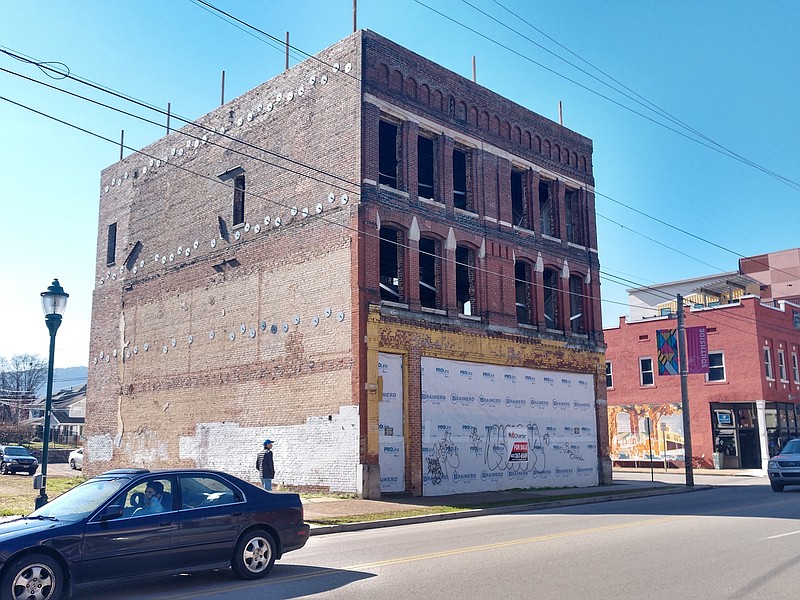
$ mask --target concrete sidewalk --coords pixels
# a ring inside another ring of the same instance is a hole
[[[476,493],[447,496],[419,497],[401,496],[384,498],[380,500],[344,499],[329,497],[315,497],[303,498],[305,520],[311,524],[311,535],[323,534],[460,518],[490,514],[498,514],[643,497],[655,495],[682,493],[710,489],[710,485],[699,485],[689,488],[682,484],[647,481],[615,473],[614,484],[597,487],[519,490]],[[347,519],[353,522],[339,524],[328,524],[333,519]],[[430,511],[431,514],[408,516],[412,511]]]

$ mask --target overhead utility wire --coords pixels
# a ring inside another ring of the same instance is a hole
[[[461,1],[506,28],[562,61],[566,63],[634,101],[655,111],[674,123],[681,126],[701,138],[715,145],[730,157],[785,182],[796,183],[787,178],[737,153],[709,137],[651,101],[576,53],[507,7],[497,0],[493,0],[493,2],[543,36],[599,73],[638,98],[641,102],[631,97],[555,53],[487,13],[476,7],[466,0]]]
[[[699,241],[704,242],[710,245],[714,246],[731,254],[738,258],[742,258],[746,257],[742,254],[729,249],[722,246],[704,238],[700,236],[696,235],[670,224],[656,218],[643,212],[636,209],[611,197],[596,191],[595,189],[595,194],[602,197],[606,198],[624,207],[634,211],[642,215],[652,219],[670,228],[672,228]],[[204,0],[189,0],[192,2],[199,5],[202,5],[217,12],[222,14],[231,19],[251,29],[260,33],[270,39],[274,40],[279,41],[277,38],[262,30],[224,11],[220,9],[215,7]],[[433,9],[418,0],[414,0],[419,4],[440,15],[469,30],[474,32],[484,38],[489,39],[484,36],[478,32],[449,17],[440,12]],[[527,60],[532,60],[521,55],[515,51],[511,49],[501,45],[501,47],[505,48],[514,53],[521,56]],[[297,49],[300,52],[305,56],[311,57],[311,55],[301,50]],[[545,67],[534,61],[530,61],[545,69],[550,70]],[[554,73],[568,80],[568,81],[572,81],[564,76],[553,71],[552,72]],[[461,0],[471,6],[466,0]],[[718,268],[711,265],[707,265],[713,268]],[[493,40],[489,40],[494,43],[498,43]],[[572,82],[578,85],[581,85],[576,82]],[[328,64],[323,61],[323,64]],[[619,105],[624,107],[622,108],[628,108],[621,105]],[[763,265],[768,267],[770,265]],[[566,61],[569,64],[573,64]],[[601,83],[605,83],[602,80]],[[602,94],[601,97],[605,97]],[[683,135],[687,138],[688,136]],[[478,12],[483,12],[482,10]],[[517,33],[516,31],[511,29]],[[527,37],[524,39],[528,39]],[[490,18],[494,19],[493,17]],[[650,117],[644,117],[649,118]],[[518,34],[521,35],[523,34]],[[535,43],[537,42],[532,42]],[[585,88],[588,89],[590,88]],[[676,132],[679,133],[681,132]],[[693,138],[688,138],[691,139]],[[709,263],[704,263],[707,264]],[[762,264],[764,263],[759,263]]]
[[[630,112],[659,126],[709,149],[724,155],[729,156],[726,152],[712,144],[691,136],[648,115],[636,110],[553,69],[512,48],[424,3],[420,0],[413,1],[440,16],[486,40],[529,62],[538,66],[546,71],[571,83]],[[757,168],[781,181],[793,189],[800,190],[800,183],[770,172],[764,168],[756,166]]]

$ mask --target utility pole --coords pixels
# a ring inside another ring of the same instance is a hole
[[[694,483],[693,478],[691,434],[691,428],[688,389],[688,368],[686,348],[686,337],[684,318],[683,299],[681,294],[677,294],[678,337],[679,355],[679,364],[681,388],[681,396],[684,436],[684,452],[686,487],[693,487]]]

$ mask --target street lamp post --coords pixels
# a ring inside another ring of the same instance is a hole
[[[35,506],[37,509],[45,505],[48,501],[46,491],[51,412],[55,343],[56,333],[61,323],[63,314],[66,308],[67,300],[69,296],[60,285],[57,279],[53,279],[53,284],[48,287],[47,291],[41,293],[43,311],[45,315],[46,324],[50,334],[49,357],[43,437],[42,464],[41,471],[42,479],[40,493],[36,500]]]

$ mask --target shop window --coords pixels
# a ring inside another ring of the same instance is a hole
[[[540,180],[539,187],[539,198],[540,220],[541,233],[556,238],[558,234],[557,221],[558,212],[555,198],[553,192],[554,187],[553,183],[545,180]]]
[[[565,212],[567,236],[567,241],[576,245],[587,246],[583,228],[583,220],[582,218],[583,212],[580,200],[580,194],[579,190],[566,188],[565,193]]]
[[[452,154],[453,184],[453,195],[454,207],[465,210],[472,210],[468,190],[468,156],[466,152],[456,148]]]
[[[796,384],[800,385],[800,365],[798,361],[798,354],[793,352],[792,355],[792,361],[793,379]]]
[[[435,170],[434,169],[435,162],[434,157],[434,142],[432,139],[419,135],[417,145],[418,175],[418,197],[429,199],[434,199],[435,180],[434,177]]]
[[[475,253],[470,249],[462,246],[458,246],[455,253],[456,261],[455,269],[456,279],[456,297],[459,314],[470,316],[476,315],[476,302]]]
[[[572,275],[569,277],[570,311],[570,328],[573,334],[586,334],[584,315],[585,297],[583,287],[583,277],[579,275]]]
[[[613,388],[613,371],[612,362],[608,361],[605,363],[606,367],[606,385],[609,389]]]
[[[421,238],[419,242],[419,289],[421,306],[428,308],[436,309],[441,308],[441,249],[441,245],[438,241],[427,238]]]
[[[724,355],[722,351],[717,351],[715,352],[709,352],[709,371],[706,377],[706,381],[712,382],[715,381],[725,381],[725,376]]]
[[[520,324],[529,325],[532,321],[532,315],[531,278],[531,269],[529,264],[524,262],[519,261],[515,263],[515,299],[517,322]]]
[[[108,225],[107,236],[107,265],[114,265],[116,258],[116,248],[117,226],[117,222]]]
[[[783,349],[779,349],[777,352],[778,360],[779,376],[781,382],[788,382],[787,367],[785,357],[785,353]]]
[[[546,328],[551,329],[559,329],[560,318],[559,311],[559,276],[558,272],[552,269],[545,269],[543,275],[544,316]]]
[[[380,294],[383,301],[404,302],[404,283],[403,279],[404,267],[404,254],[403,233],[395,229],[382,227],[380,233]]]
[[[654,380],[653,361],[651,357],[639,357],[640,377],[640,386],[654,386]]]
[[[769,347],[763,347],[763,357],[765,369],[765,375],[767,379],[772,380],[774,379],[772,361],[771,357],[771,353]]]
[[[511,176],[512,219],[514,226],[530,229],[529,214],[526,198],[524,182],[525,180],[525,172],[520,170],[512,169]]]
[[[379,184],[387,185],[392,188],[398,188],[398,149],[399,127],[396,125],[387,121],[381,120],[379,124]]]

